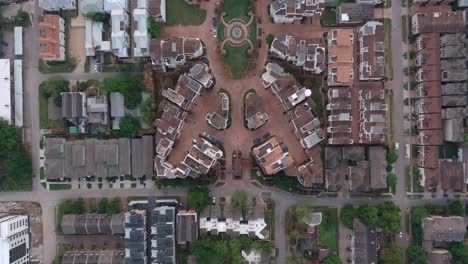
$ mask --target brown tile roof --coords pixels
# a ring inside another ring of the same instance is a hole
[[[418,163],[419,167],[428,168],[438,168],[438,162],[439,162],[438,158],[439,150],[438,146],[421,146],[419,149]]]
[[[252,149],[252,151],[259,165],[266,174],[271,175],[276,173],[286,168],[293,163],[292,157],[290,156],[288,152],[284,152],[280,145],[278,139],[275,137],[273,137],[268,140],[260,145]]]
[[[420,13],[413,15],[412,22],[414,25],[415,21],[418,23],[419,27],[417,31],[419,34],[432,32],[445,33],[450,33],[463,32],[465,25],[462,11],[458,11],[454,12],[448,12],[426,13]],[[413,31],[414,33],[414,26]]]
[[[447,190],[460,191],[464,191],[464,162],[456,162],[440,161],[440,171],[444,173],[441,176],[441,185],[442,189]]]
[[[418,114],[436,113],[440,113],[441,111],[442,105],[441,98],[439,97],[435,97],[431,98],[422,98],[418,100],[414,103],[415,113]]]
[[[328,77],[328,85],[351,85],[354,77],[350,75],[353,73],[354,57],[354,33],[353,29],[336,29],[331,31],[328,35],[328,46],[329,50],[328,59],[328,66],[329,70]]]
[[[443,134],[442,130],[421,130],[418,135],[417,142],[420,145],[442,145],[443,141]]]
[[[379,22],[372,21],[368,22],[358,30],[358,37],[360,44],[360,79],[363,80],[370,79],[383,78],[385,74],[385,62],[384,58],[385,44],[384,45],[385,38],[385,34],[383,24]]]
[[[61,32],[60,29],[60,24],[61,16],[52,14],[47,14],[43,17],[43,21],[39,23],[40,37],[39,41],[41,46],[45,46],[45,50],[41,48],[40,53],[40,58],[45,59],[59,59],[61,56],[60,48],[61,50],[60,37]]]

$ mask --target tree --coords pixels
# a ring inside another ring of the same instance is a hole
[[[120,212],[121,201],[119,197],[115,197],[107,206],[106,210],[106,214],[116,214]]]
[[[196,187],[194,188],[193,188],[188,192],[187,199],[188,208],[197,210],[200,213],[209,205],[210,201],[210,190],[206,187]]]
[[[91,198],[88,200],[89,210],[92,213],[96,213],[98,211],[97,206],[96,198]]]
[[[411,218],[411,229],[412,233],[413,243],[421,243],[423,230],[422,229],[422,221],[425,217],[429,216],[429,213],[427,209],[423,207],[418,207],[413,209],[411,213],[412,217]]]
[[[117,78],[104,78],[101,84],[102,90],[108,93],[115,92],[120,92],[124,96],[125,100],[124,104],[126,108],[132,109],[136,108],[140,103],[142,99],[141,93],[144,89],[144,85],[142,76],[140,75],[133,76],[129,74],[125,74],[124,76]]]
[[[350,204],[345,204],[347,205],[344,205],[340,212],[340,218],[344,226],[345,226],[351,229],[353,228],[353,222],[354,218],[356,218],[358,214],[357,210]]]
[[[98,208],[98,212],[101,213],[105,213],[107,212],[107,208],[109,204],[108,199],[106,198],[102,198],[99,203]]]
[[[395,163],[397,161],[398,157],[398,156],[394,150],[390,150],[387,155],[387,162],[391,164]]]
[[[271,46],[271,45],[275,38],[274,35],[270,34],[269,33],[266,37],[266,41],[269,46]]]
[[[152,17],[148,17],[148,30],[151,36],[151,38],[155,38],[159,37],[159,36],[161,32],[161,25],[160,23],[155,21]]]
[[[428,262],[428,258],[426,252],[422,246],[413,244],[408,249],[409,264],[427,264]]]
[[[20,135],[14,126],[10,125],[7,121],[0,118],[0,155],[4,155],[5,156],[12,152],[17,146],[20,140]]]
[[[337,256],[336,255],[332,255],[327,257],[320,263],[325,264],[342,264],[342,263],[341,259]]]
[[[396,190],[397,180],[397,176],[393,173],[391,173],[387,175],[386,180],[388,186],[391,187],[393,192],[397,191]]]
[[[450,242],[448,246],[448,249],[452,255],[453,259],[452,258],[452,263],[459,264],[467,264],[468,262],[468,244],[466,244],[462,242]]]
[[[20,151],[13,151],[8,154],[7,158],[8,178],[4,179],[1,183],[0,190],[4,191],[23,190],[32,190],[32,179],[33,175],[31,158],[28,152],[23,149],[18,150]]]
[[[457,201],[453,201],[453,202],[449,204],[449,211],[451,215],[454,215],[463,216],[464,212],[463,204],[458,200]]]
[[[381,204],[377,207],[378,211],[378,226],[381,227],[383,232],[386,233],[397,233],[401,231],[401,229],[400,208],[392,202],[386,202],[382,204]]]
[[[376,225],[378,221],[378,210],[376,207],[369,205],[362,205],[358,208],[358,212],[359,216],[366,224],[371,225]]]
[[[60,77],[56,77],[48,79],[40,84],[40,95],[46,98],[53,97],[54,104],[58,107],[62,107],[62,100],[61,93],[69,91],[69,82]]]
[[[404,250],[401,248],[397,247],[392,244],[389,244],[389,245],[381,250],[379,264],[395,264],[404,263]]]
[[[15,18],[15,26],[29,27],[28,26],[30,25],[30,20],[29,13],[21,9],[20,10],[19,9]]]
[[[246,208],[248,204],[248,196],[246,192],[245,191],[237,190],[232,194],[231,200],[231,204],[233,208],[241,209],[242,210]]]
[[[120,129],[119,131],[119,135],[123,137],[127,137],[131,138],[135,136],[140,128],[140,123],[138,119],[134,117],[130,116],[124,116],[120,121],[119,125]]]
[[[207,237],[209,238],[199,240],[192,242],[191,246],[191,250],[192,254],[196,257],[197,263],[212,264],[226,263],[226,261],[230,255],[230,250],[226,240],[220,240],[222,239]]]
[[[152,125],[156,117],[156,109],[154,109],[152,97],[148,97],[140,106],[140,108],[142,112],[142,118],[145,123],[149,125]]]

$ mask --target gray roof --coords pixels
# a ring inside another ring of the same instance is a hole
[[[446,141],[455,142],[464,142],[464,130],[463,119],[461,118],[456,118],[452,119],[447,119],[443,120],[444,138]]]
[[[62,98],[62,117],[65,118],[76,118],[83,117],[87,114],[83,112],[86,102],[86,97],[83,93],[75,92],[65,92],[61,94]]]
[[[466,225],[463,217],[457,216],[444,217],[438,216],[433,216],[423,219],[423,240],[440,242],[463,241],[465,236],[466,230]]]
[[[377,235],[377,231],[375,226],[367,226],[360,218],[355,218],[353,221],[354,247],[355,252],[354,257],[354,262],[356,263],[377,264],[377,242],[378,244]]]
[[[104,1],[102,0],[82,0],[80,4],[81,8],[81,12],[84,14],[92,12],[104,12]]]
[[[387,174],[386,169],[387,164],[386,159],[386,149],[382,147],[369,147],[369,154],[370,166],[371,188],[374,189],[387,189],[386,178]]]
[[[198,239],[198,229],[197,214],[183,214],[182,215],[180,211],[177,215],[177,229],[176,227],[177,234],[177,241],[180,245],[181,244],[188,242],[192,242]]]
[[[338,8],[338,12],[336,12],[337,18],[338,23],[351,24],[358,24],[362,23],[366,20],[370,20],[374,18],[374,6],[371,4],[347,3],[342,3]]]
[[[45,177],[49,179],[57,179],[62,178],[66,176],[65,171],[65,164],[64,159],[65,155],[64,151],[65,145],[65,139],[59,138],[46,138],[45,141]]]
[[[443,84],[441,87],[442,91],[442,95],[455,95],[453,94],[460,95],[465,95],[467,92],[467,84],[465,83],[446,83],[448,84]]]
[[[151,249],[152,263],[175,263],[175,239],[174,235],[175,231],[175,208],[170,206],[161,206],[155,208],[151,213],[151,225],[152,223],[151,232],[152,236],[151,241]]]
[[[153,175],[153,136],[144,136],[140,139],[132,139],[132,176],[135,178],[140,178],[144,176],[151,178]]]
[[[61,224],[62,233],[65,235],[76,234],[76,231],[74,225],[76,217],[76,215],[63,215],[62,219]]]
[[[124,234],[123,221],[111,221],[117,219],[122,219],[123,214],[112,215],[100,214],[92,214],[74,215],[70,214],[68,215],[64,215],[61,222],[61,226],[63,234],[68,235],[75,235],[79,234],[86,235],[98,235],[105,234],[109,235],[120,234]]]
[[[118,92],[113,92],[110,94],[111,108],[111,117],[121,117],[125,116],[125,111],[124,113],[125,108],[124,103],[124,98],[122,94]]]
[[[125,219],[125,215],[123,214],[113,214],[111,218],[111,222],[110,224],[112,232],[110,233],[115,234],[123,234],[125,231],[125,223],[124,225]]]

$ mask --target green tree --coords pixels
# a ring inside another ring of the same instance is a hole
[[[395,163],[397,161],[398,157],[398,156],[394,150],[390,150],[387,154],[387,162],[391,164]]]
[[[270,34],[269,33],[266,37],[266,41],[269,46],[271,46],[271,45],[275,38],[274,35]]]
[[[195,241],[191,244],[191,250],[192,254],[196,257],[197,263],[212,264],[226,263],[226,262],[230,255],[230,250],[226,240],[220,240],[222,239],[208,237],[208,238],[203,239]]]
[[[342,263],[341,259],[337,256],[336,255],[332,255],[327,257],[320,263],[325,264],[342,264]]]
[[[107,211],[107,209],[109,205],[108,199],[106,198],[102,198],[99,203],[98,208],[98,212],[101,213],[106,213]]]
[[[69,82],[60,77],[54,77],[45,81],[40,84],[40,92],[41,96],[46,97],[44,98],[53,97],[54,104],[58,107],[61,107],[62,101],[61,93],[69,91]]]
[[[32,179],[33,175],[31,158],[28,152],[23,149],[18,150],[20,151],[14,151],[8,154],[7,158],[8,178],[3,180],[1,184],[0,190],[4,191],[23,190],[32,190]]]
[[[428,258],[426,252],[422,246],[413,244],[408,249],[409,264],[427,264],[428,262]]]
[[[425,217],[429,216],[429,213],[427,209],[423,207],[416,207],[418,208],[413,208],[411,214],[412,215],[411,220],[411,228],[413,243],[420,244],[422,240],[422,221]]]
[[[210,190],[206,187],[196,187],[194,188],[193,188],[188,192],[187,199],[188,208],[197,210],[200,213],[209,205],[210,201]]]
[[[124,104],[126,108],[132,109],[136,108],[142,101],[142,97],[141,93],[144,89],[143,79],[141,75],[137,75],[133,76],[129,74],[126,74],[118,78],[104,78],[101,84],[102,90],[108,93],[113,92],[120,92],[124,96],[125,100]]]
[[[379,264],[403,264],[404,262],[404,251],[402,248],[394,246],[393,244],[389,244],[386,248],[385,246],[381,251],[380,255]]]
[[[0,118],[0,155],[7,155],[17,148],[18,144],[20,140],[20,135],[19,133],[14,126],[10,125],[7,121]]]
[[[96,213],[98,211],[97,206],[96,198],[91,198],[88,200],[89,210],[92,213]]]
[[[356,209],[350,204],[345,204],[347,205],[344,205],[340,212],[340,218],[344,226],[345,226],[351,229],[353,228],[353,221],[358,215],[358,213]]]
[[[130,116],[124,116],[120,121],[119,125],[120,129],[119,131],[119,135],[123,137],[127,137],[131,138],[135,137],[137,133],[140,128],[140,123],[138,119],[134,117]]]
[[[115,197],[110,203],[108,203],[106,210],[106,214],[116,214],[120,212],[121,200],[119,197]]]
[[[152,17],[148,17],[148,30],[151,36],[151,38],[157,38],[160,36],[161,30],[161,25],[160,23],[155,21]]]
[[[149,125],[152,125],[156,117],[156,109],[154,109],[153,102],[152,98],[150,97],[143,101],[143,102],[140,106],[140,108],[142,112],[142,118],[145,123]]]
[[[233,208],[241,209],[242,210],[246,208],[248,204],[248,195],[245,191],[237,190],[232,194],[231,200],[231,204]]]
[[[386,180],[388,186],[391,187],[393,192],[397,191],[396,190],[397,180],[397,176],[393,173],[391,173],[387,175]]]
[[[358,209],[358,214],[359,216],[366,224],[371,225],[376,225],[378,221],[378,210],[376,207],[369,205],[361,205]]]
[[[468,245],[463,242],[450,242],[448,246],[448,249],[452,255],[453,259],[452,260],[454,264],[468,264]]]
[[[386,202],[382,204],[381,204],[377,207],[378,211],[378,226],[381,227],[383,232],[386,233],[397,233],[401,231],[401,221],[400,208],[392,202]]]
[[[30,20],[29,13],[21,9],[20,10],[19,9],[15,18],[15,26],[29,27],[28,26],[30,25]]]
[[[458,200],[456,200],[449,204],[449,211],[451,215],[455,215],[462,216],[464,215],[464,211],[463,204]]]

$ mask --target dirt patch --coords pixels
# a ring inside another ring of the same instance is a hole
[[[119,235],[72,235],[68,236],[64,236],[59,240],[65,243],[70,244],[74,250],[82,250],[105,249],[124,249],[124,239]]]
[[[0,211],[3,211],[13,215],[29,215],[31,218],[32,245],[33,248],[37,247],[41,247],[43,243],[43,230],[42,215],[42,211],[41,207],[38,203],[30,202],[0,202]]]

